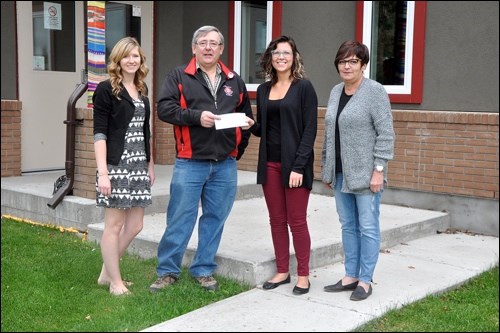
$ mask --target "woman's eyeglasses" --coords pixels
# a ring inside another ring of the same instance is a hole
[[[277,58],[281,57],[288,58],[292,56],[292,53],[288,51],[276,51],[276,50],[271,52],[273,58]]]
[[[350,59],[348,60],[340,60],[338,63],[339,66],[344,66],[348,63],[350,66],[354,66],[358,64],[360,61],[360,59]]]

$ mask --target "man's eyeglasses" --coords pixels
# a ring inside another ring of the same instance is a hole
[[[208,45],[211,49],[215,49],[216,48],[220,45],[222,45],[223,44],[213,41],[208,41],[210,42],[205,41],[201,41],[196,43],[200,48],[206,48]]]
[[[354,66],[358,64],[360,61],[360,59],[350,59],[348,60],[340,60],[338,63],[339,66],[344,66],[348,63],[350,66]]]
[[[277,50],[271,52],[271,53],[274,58],[279,58],[277,57],[283,56],[284,58],[288,58],[292,56],[292,53],[288,51],[275,51]]]

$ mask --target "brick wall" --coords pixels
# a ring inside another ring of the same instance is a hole
[[[456,195],[462,195],[481,198],[499,199],[499,113],[489,113],[437,111],[407,111],[393,110],[396,138],[394,160],[389,163],[389,173],[388,178],[390,187]]]
[[[499,113],[460,112],[411,110],[393,110],[396,137],[394,158],[389,164],[389,187],[427,192],[485,198],[499,199]],[[88,109],[78,109],[77,118],[83,120],[83,126],[76,127],[76,161],[74,195],[89,198],[95,198],[95,163],[93,147],[92,112]],[[155,134],[155,163],[160,165],[173,164],[175,157],[175,145],[172,125],[165,123],[154,117],[153,130]],[[257,165],[259,138],[252,135],[245,154],[238,164],[240,170],[255,171]],[[323,141],[325,108],[319,108],[318,113],[318,130],[315,145],[315,179],[321,179],[321,152]]]
[[[175,150],[175,141],[174,136],[173,125],[167,123],[160,120],[155,116],[153,122],[154,144],[154,156],[156,164],[165,165],[170,165],[174,164],[176,151]]]
[[[15,100],[1,100],[1,177],[20,176],[21,174],[21,118],[22,102]]]
[[[77,108],[76,113],[76,119],[82,121],[82,125],[75,128],[75,166],[73,191],[73,195],[86,198],[95,199],[96,166],[94,150],[93,133],[93,110],[85,108]]]

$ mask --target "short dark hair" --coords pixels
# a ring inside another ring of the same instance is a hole
[[[339,72],[338,65],[340,60],[342,60],[346,58],[354,55],[361,60],[361,65],[368,64],[369,60],[369,52],[368,47],[364,44],[354,40],[347,40],[342,43],[337,52],[334,62],[337,72]]]

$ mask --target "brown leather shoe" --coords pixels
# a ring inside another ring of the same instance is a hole
[[[217,291],[219,287],[218,288],[218,283],[215,278],[212,277],[214,276],[201,276],[199,277],[195,277],[196,281],[197,280],[201,287],[208,291]]]
[[[158,277],[156,281],[150,286],[150,291],[154,293],[159,291],[177,282],[177,277],[170,275],[166,275],[164,276]]]

